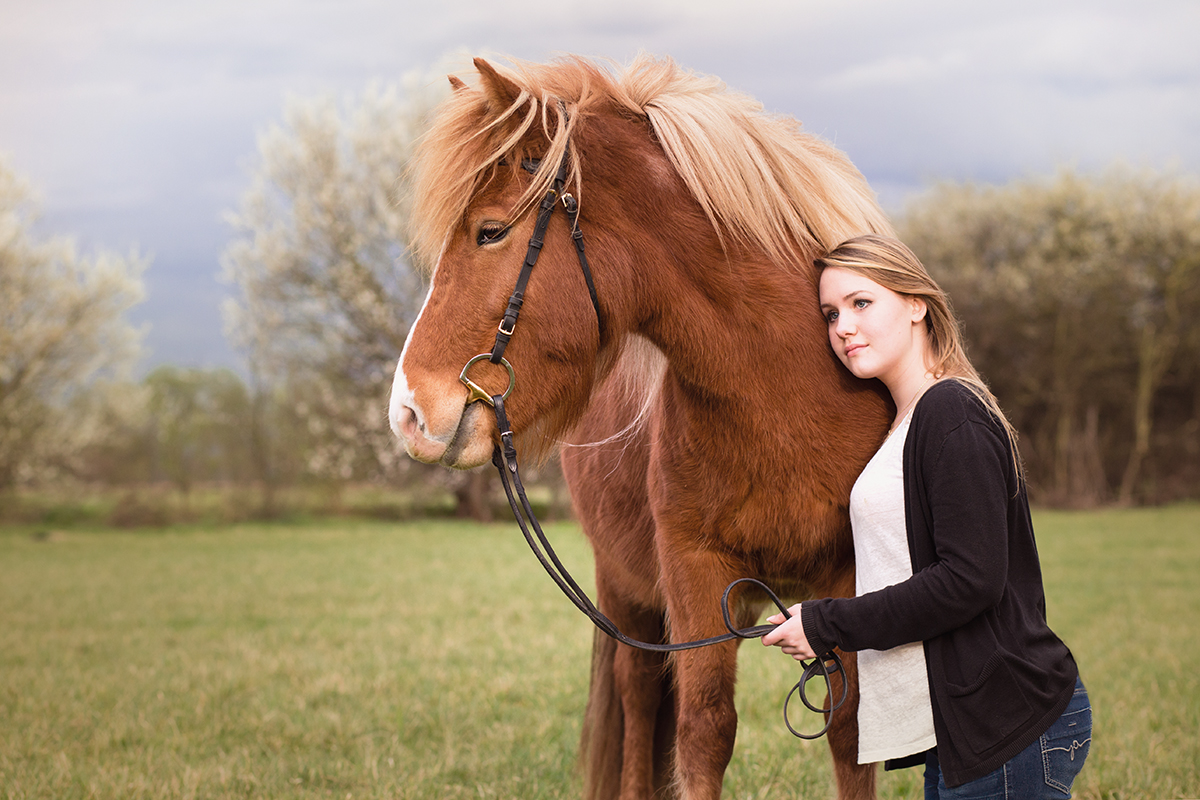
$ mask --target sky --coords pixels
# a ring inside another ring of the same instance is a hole
[[[85,254],[101,249],[147,256],[147,299],[131,313],[147,330],[142,371],[164,363],[195,367],[238,366],[240,358],[225,341],[219,305],[235,288],[220,283],[220,256],[235,233],[225,220],[250,184],[259,133],[280,119],[289,96],[353,98],[371,84],[452,69],[465,73],[470,54],[544,61],[566,52],[629,62],[639,51],[672,58],[687,69],[721,78],[730,88],[755,96],[771,112],[790,115],[849,154],[893,214],[907,199],[938,180],[1002,183],[1070,168],[1091,173],[1115,164],[1199,174],[1200,157],[1200,3],[1195,0],[1012,0],[1002,4],[954,0],[750,0],[226,0],[0,0],[0,159],[35,187],[42,211],[38,235],[71,235]]]

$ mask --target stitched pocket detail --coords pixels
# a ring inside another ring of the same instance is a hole
[[[947,692],[953,698],[961,698],[971,710],[971,717],[962,719],[959,729],[973,753],[982,754],[995,747],[1015,730],[1030,720],[1033,711],[1002,653],[997,650],[985,663],[977,678],[965,685],[947,684]]]
[[[1053,724],[1040,738],[1044,776],[1046,785],[1062,793],[1062,797],[1070,797],[1073,782],[1079,773],[1089,752],[1092,735],[1092,717],[1090,705],[1085,691],[1077,690],[1069,706],[1060,719]]]

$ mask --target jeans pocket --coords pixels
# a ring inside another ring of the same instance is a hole
[[[1065,712],[1041,737],[1040,743],[1046,785],[1062,793],[1062,797],[1070,797],[1073,781],[1081,770],[1090,749],[1092,722],[1092,712],[1086,691],[1079,682],[1073,697]]]

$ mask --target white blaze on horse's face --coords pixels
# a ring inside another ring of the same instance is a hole
[[[448,467],[469,468],[487,462],[491,454],[491,440],[481,429],[486,420],[478,403],[464,408],[465,389],[456,379],[448,383],[444,374],[440,380],[432,373],[418,369],[406,374],[406,363],[414,337],[431,335],[423,330],[422,323],[434,291],[434,281],[432,281],[424,304],[410,330],[396,368],[389,408],[390,426],[395,435],[402,440],[409,456],[424,463],[441,463]]]
[[[390,426],[394,434],[403,441],[409,456],[422,461],[428,460],[420,455],[431,454],[438,448],[422,433],[428,428],[425,418],[416,401],[414,392],[409,386],[404,370],[404,359],[413,335],[432,293],[432,281],[430,290],[420,312],[410,329],[395,372],[389,407],[389,418]],[[436,460],[439,455],[429,460]]]

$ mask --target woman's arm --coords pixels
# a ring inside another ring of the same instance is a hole
[[[845,650],[886,649],[912,642],[928,640],[967,623],[999,602],[1007,584],[1009,485],[1010,458],[1002,432],[982,420],[967,418],[932,440],[927,440],[918,455],[924,498],[908,498],[908,517],[929,519],[935,561],[901,583],[854,598],[817,600],[803,603],[799,614],[808,650],[825,652],[835,646]],[[785,632],[791,647],[801,647],[798,638]]]

